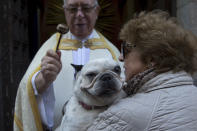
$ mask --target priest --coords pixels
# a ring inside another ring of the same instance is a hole
[[[21,130],[28,131],[36,131],[51,130],[56,128],[61,121],[62,114],[61,110],[66,101],[70,98],[73,93],[73,83],[75,72],[74,68],[70,64],[78,65],[82,65],[86,64],[90,60],[106,57],[117,60],[120,54],[117,48],[111,43],[100,33],[96,30],[94,28],[99,12],[100,7],[99,6],[97,0],[64,0],[64,4],[63,6],[67,24],[69,28],[69,31],[61,37],[60,43],[57,47],[57,44],[60,38],[61,34],[57,33],[51,36],[43,45],[39,50],[32,61],[20,83],[18,90],[15,104],[14,125],[14,130],[17,131]],[[56,47],[58,50],[56,52]]]

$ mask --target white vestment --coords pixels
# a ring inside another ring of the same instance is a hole
[[[31,81],[34,74],[40,70],[40,65],[42,57],[45,55],[47,50],[51,49],[55,49],[57,45],[57,41],[60,35],[58,33],[55,34],[46,41],[37,53],[20,83],[17,94],[15,106],[14,127],[14,131],[23,130],[27,131],[43,130],[42,124],[39,111]],[[56,99],[55,104],[55,113],[54,118],[55,126],[61,122],[62,108],[65,102],[70,98],[73,93],[73,80],[74,70],[70,63],[78,64],[73,59],[77,55],[73,55],[73,51],[83,47],[79,41],[71,39],[71,33],[69,32],[62,37],[59,48],[62,54],[61,58],[62,64],[62,69],[57,78],[53,83],[55,98]],[[111,58],[117,61],[120,54],[117,48],[112,44],[103,36],[98,32],[97,33],[94,29],[93,34],[93,39],[88,39],[88,41],[84,43],[85,47],[90,49],[89,52],[89,56],[88,60],[91,60],[99,58]]]

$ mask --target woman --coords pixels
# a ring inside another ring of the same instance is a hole
[[[119,58],[124,61],[124,63],[127,85],[124,89],[128,96],[112,106],[98,117],[93,123],[93,124],[89,129],[89,131],[97,130],[118,131],[192,131],[197,131],[197,88],[193,85],[193,81],[191,75],[195,70],[195,49],[195,38],[188,32],[179,26],[175,19],[170,17],[166,12],[158,11],[152,11],[154,12],[146,13],[142,12],[137,16],[126,24],[121,31],[120,38],[126,42],[123,46],[123,55]]]

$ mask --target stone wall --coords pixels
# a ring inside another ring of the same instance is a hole
[[[197,36],[197,0],[177,0],[177,16],[180,21],[180,22],[185,28],[190,30],[191,31]],[[197,84],[197,73],[195,73],[194,76],[194,82],[196,86]]]
[[[0,106],[0,124],[1,122],[0,127],[1,130],[12,131],[13,123],[13,116],[14,110],[13,110],[15,99],[16,93],[18,86],[19,83],[29,63],[29,54],[28,31],[28,19],[27,4],[27,0],[0,0],[0,30],[1,28],[0,35]]]
[[[180,21],[185,28],[190,30],[197,35],[197,12],[196,14],[197,10],[197,1],[195,0],[177,0],[177,16]]]

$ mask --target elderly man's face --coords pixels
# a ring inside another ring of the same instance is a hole
[[[95,25],[96,21],[99,11],[99,5],[98,7],[95,3],[95,0],[67,0],[66,6],[64,9],[67,23],[72,34],[73,34],[80,39],[82,39],[86,37],[91,34],[92,31]]]

